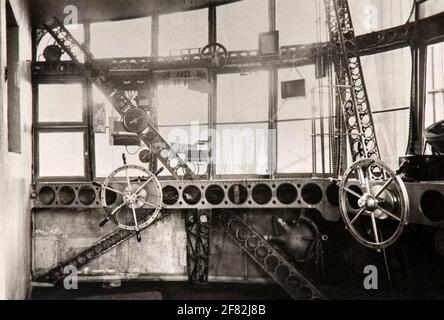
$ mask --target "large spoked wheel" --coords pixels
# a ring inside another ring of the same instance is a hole
[[[228,54],[227,50],[222,44],[216,43],[212,43],[205,46],[205,47],[200,50],[200,55],[201,59],[208,60],[210,60],[212,65],[215,69],[220,69],[224,67],[228,60]]]
[[[162,204],[162,190],[159,182],[155,174],[140,166],[126,164],[115,170],[107,177],[102,186],[101,200],[108,217],[107,219],[112,221],[117,224],[119,228],[136,232],[139,242],[140,240],[139,231],[147,227],[158,217]]]
[[[347,228],[351,234],[358,242],[367,247],[379,250],[387,247],[393,244],[400,236],[404,227],[408,222],[409,208],[409,201],[407,192],[404,183],[401,178],[381,161],[372,159],[364,159],[356,162],[347,170],[339,185],[340,209],[341,214]]]

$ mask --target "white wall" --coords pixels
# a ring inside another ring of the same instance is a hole
[[[29,195],[30,194],[32,159],[32,102],[31,69],[32,48],[31,43],[30,8],[29,0],[9,0],[20,29],[20,97],[22,142],[21,143],[21,154],[8,153],[7,114],[7,88],[4,79],[4,71],[6,63],[6,49],[5,45],[6,33],[6,0],[0,0],[0,68],[1,72],[0,83],[0,209],[0,299],[25,299],[29,292],[30,281],[31,233],[31,219]]]

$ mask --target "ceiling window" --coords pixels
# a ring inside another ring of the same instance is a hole
[[[226,47],[228,51],[247,50],[258,49],[258,33],[269,31],[268,14],[268,1],[260,0],[245,0],[242,1],[220,6],[217,7],[217,41]]]
[[[143,57],[151,55],[151,20],[150,16],[145,18],[97,23],[91,24],[91,50],[96,58],[132,57]]]
[[[198,52],[199,48],[204,47],[208,42],[208,9],[204,9],[200,10],[196,10],[162,15],[159,18],[159,56],[171,55],[175,55]]]

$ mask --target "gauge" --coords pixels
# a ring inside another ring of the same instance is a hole
[[[143,163],[148,163],[150,162],[152,158],[152,154],[150,150],[146,149],[143,149],[139,154],[139,160]]]
[[[138,108],[132,108],[125,113],[123,117],[123,120],[125,128],[130,132],[136,133],[140,133],[144,131],[148,126],[148,121],[149,121],[147,113],[142,109]]]

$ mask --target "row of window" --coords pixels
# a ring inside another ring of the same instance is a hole
[[[323,158],[329,172],[329,155],[328,117],[324,121],[324,149],[318,135],[313,146],[313,133],[320,134],[320,120],[313,122],[312,116],[328,116],[328,90],[321,90],[321,98],[311,92],[314,87],[327,83],[316,79],[314,66],[278,70],[278,82],[303,78],[306,82],[306,96],[293,99],[281,99],[278,91],[277,113],[270,116],[269,107],[270,82],[268,71],[230,74],[219,74],[217,78],[216,141],[214,153],[215,173],[220,175],[241,174],[270,174],[271,170],[281,173],[311,173],[314,159],[319,164]],[[119,117],[104,96],[94,87],[91,93],[83,83],[39,83],[37,92],[36,172],[38,177],[85,177],[91,169],[97,177],[104,177],[121,164],[121,152],[129,152],[129,162],[139,164],[137,148],[109,146],[109,117]],[[409,94],[411,70],[409,49],[404,49],[362,58],[368,91],[375,115],[376,130],[384,160],[395,168],[398,156],[404,153],[407,137]],[[170,144],[194,144],[208,139],[209,106],[208,95],[185,83],[165,83],[157,85],[158,117],[159,130]],[[227,46],[228,50],[257,49],[257,33],[268,30],[268,0],[245,0],[217,7],[217,40]],[[151,17],[146,18],[90,24],[91,49],[97,58],[136,56],[146,56],[151,54]],[[323,1],[276,0],[276,18],[281,45],[324,41],[325,31],[317,29],[315,17],[323,15]],[[178,49],[203,47],[208,41],[208,9],[159,16],[159,55],[179,54]],[[397,15],[383,20],[372,20],[373,26],[366,26],[363,19],[354,19],[357,33],[369,32],[368,28],[380,29],[400,24],[406,17],[411,0],[374,1],[363,7],[360,1],[349,1],[353,16],[367,13],[374,18],[372,8],[403,4],[401,11],[389,10]],[[87,110],[92,110],[96,104],[104,104],[106,111],[106,132],[92,134],[88,127]],[[76,39],[83,40],[84,31],[82,26],[69,26]],[[278,122],[276,132],[268,130],[270,120]],[[42,40],[39,51],[52,41],[48,36]],[[270,137],[276,136],[276,148],[269,147]],[[201,175],[206,169],[192,168]],[[92,135],[94,139],[93,147],[88,145]],[[397,111],[386,112],[393,108],[405,108]],[[320,104],[325,105],[325,110],[320,110]],[[277,162],[274,170],[271,162]]]
[[[225,46],[230,51],[258,49],[258,33],[269,31],[269,9],[268,0],[245,0],[217,7],[217,41]],[[119,21],[92,23],[90,27],[91,48],[96,58],[151,56],[152,22],[151,17]],[[288,45],[312,43],[326,40],[324,0],[303,1],[289,0],[276,0],[276,27],[280,34],[280,45]],[[208,43],[208,9],[159,15],[159,55],[173,55],[181,53],[183,49],[194,49],[195,51]],[[373,0],[363,1],[353,0],[349,2],[355,28],[357,34],[362,34],[402,24],[408,19],[413,0]],[[83,27],[79,25],[72,25],[67,27],[80,42],[84,41]],[[53,41],[50,35],[46,35],[41,42],[38,52],[39,57],[43,52],[44,48]],[[322,23],[318,24],[318,17]],[[64,58],[69,59],[65,54]]]

